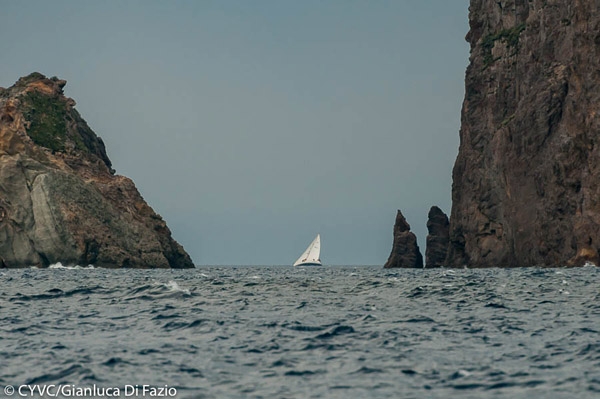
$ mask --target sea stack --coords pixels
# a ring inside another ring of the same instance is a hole
[[[126,267],[155,268],[194,268],[191,258],[173,238],[165,222],[144,200],[130,179],[115,174],[102,141],[89,127],[74,107],[76,102],[64,96],[63,91],[66,81],[34,73],[21,79],[12,87],[0,90],[0,267],[45,267],[56,262],[117,268]]]
[[[383,267],[388,268],[423,268],[423,260],[417,242],[415,234],[410,231],[410,226],[400,210],[398,210],[393,233],[393,245],[391,253],[388,260]]]
[[[447,254],[449,242],[449,221],[447,216],[438,206],[432,206],[429,212],[427,224],[428,234],[426,244],[425,267],[430,268],[443,267]]]
[[[600,243],[600,25],[600,9],[596,0],[558,0],[500,1],[470,0],[470,30],[466,37],[471,47],[470,65],[467,70],[465,98],[463,103],[459,153],[453,171],[452,209],[450,221],[450,244],[447,265],[458,267],[577,266],[590,262],[598,264]]]

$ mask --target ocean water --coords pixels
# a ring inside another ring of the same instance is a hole
[[[96,396],[103,389],[127,398],[145,396],[195,398],[600,398],[600,271],[596,267],[550,269],[430,270],[388,270],[378,267],[331,267],[295,268],[283,267],[201,267],[194,270],[109,270],[86,268],[5,270],[0,273],[0,397],[25,397],[50,397],[26,390],[48,388],[53,395],[62,384],[58,397],[74,397],[77,389],[96,389]]]

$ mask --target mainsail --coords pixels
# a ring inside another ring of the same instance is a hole
[[[320,256],[320,249],[321,245],[320,240],[320,235],[319,233],[304,252],[292,266],[307,265],[321,265]]]

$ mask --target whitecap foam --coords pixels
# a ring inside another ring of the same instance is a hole
[[[592,262],[588,261],[582,266],[585,267],[597,267],[597,265]]]
[[[58,263],[52,264],[47,268],[52,269],[66,269],[73,270],[90,269],[94,269],[94,266],[90,264],[90,265],[84,267],[84,266],[77,265],[71,266],[65,266],[60,262],[56,262]]]
[[[459,369],[456,374],[461,377],[467,377],[471,376],[471,373],[468,371],[463,369]]]
[[[168,288],[170,290],[176,292],[181,292],[187,295],[191,295],[189,289],[183,288],[178,285],[178,283],[172,280],[165,284],[163,285]]]

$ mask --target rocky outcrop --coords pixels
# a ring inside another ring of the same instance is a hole
[[[450,221],[450,247],[446,265],[462,267],[581,265],[589,261],[598,264],[600,247],[600,27],[600,4],[594,0],[524,0],[496,1],[470,0],[470,31],[466,37],[471,47],[470,63],[466,76],[466,92],[463,106],[459,153],[453,170],[452,211]]]
[[[426,239],[426,244],[425,267],[430,268],[443,267],[447,254],[449,242],[449,221],[447,216],[438,206],[432,206],[428,214],[428,219],[427,223],[428,235]]]
[[[390,256],[384,266],[386,268],[423,268],[423,260],[417,242],[415,234],[410,231],[410,227],[400,210],[398,210],[393,235],[393,247]]]
[[[53,263],[122,267],[191,268],[193,264],[189,256],[179,244],[172,239],[171,233],[163,219],[153,211],[143,199],[130,179],[115,174],[102,141],[89,127],[74,108],[75,102],[62,94],[66,81],[55,78],[49,79],[37,72],[19,80],[10,89],[0,89],[0,266],[9,267],[47,266]]]

